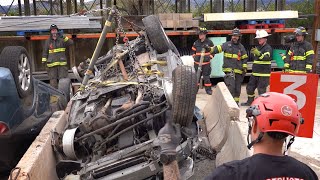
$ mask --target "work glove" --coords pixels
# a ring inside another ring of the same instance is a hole
[[[252,48],[250,52],[256,56],[258,56],[258,58],[261,54],[261,52],[256,48]]]
[[[284,67],[285,69],[289,69],[290,65],[289,63],[284,63]]]
[[[212,47],[207,44],[203,45],[203,48],[208,52],[210,52],[212,48]]]
[[[176,124],[174,124],[171,117],[170,118],[166,118],[167,121],[165,125],[160,130],[158,134],[158,138],[161,149],[161,154],[172,155],[176,155],[176,149],[180,142],[181,138],[180,126]],[[169,112],[166,112],[166,117],[169,116]]]

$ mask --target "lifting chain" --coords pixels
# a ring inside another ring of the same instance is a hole
[[[128,40],[125,44],[129,51],[129,59],[131,63],[131,69],[133,73],[133,76],[135,76],[137,80],[138,84],[138,89],[142,92],[149,92],[151,95],[151,102],[154,106],[155,103],[154,101],[155,93],[154,88],[151,84],[147,76],[149,75],[144,71],[144,69],[138,60],[134,51],[134,47],[132,48]],[[116,10],[116,19],[118,24],[117,31],[117,37],[119,37],[121,32],[126,38],[126,34],[122,26],[122,25],[121,21],[122,17],[119,11],[120,10]],[[143,76],[144,82],[145,83],[140,83],[139,76]],[[140,28],[139,26],[127,20],[126,21]],[[135,41],[139,41],[141,37],[137,37]],[[134,68],[137,64],[138,68]],[[143,86],[147,88],[145,90],[143,87]]]
[[[154,102],[155,93],[154,89],[156,88],[150,82],[148,76],[150,76],[154,74],[155,73],[149,73],[145,72],[138,60],[134,51],[134,47],[131,47],[128,40],[127,42],[126,40],[125,45],[128,49],[129,53],[129,59],[131,63],[129,69],[133,72],[130,74],[131,78],[136,77],[138,85],[138,89],[143,92],[147,92],[151,93],[152,104],[156,104]],[[116,53],[118,49],[119,45],[120,34],[122,33],[125,39],[126,38],[127,38],[124,30],[122,26],[121,19],[123,19],[130,24],[142,30],[144,30],[145,29],[136,24],[123,17],[118,9],[116,9],[116,12],[114,17],[116,21],[117,25],[116,29],[116,33],[115,52],[113,52],[113,57],[111,61],[107,66],[112,63],[115,59],[116,57]],[[71,16],[75,16],[92,14],[98,12],[105,11],[109,11],[112,9],[109,7],[100,9],[95,9],[88,11],[83,11],[69,15]],[[115,76],[119,76],[120,72],[117,65],[111,67],[106,74],[105,72],[105,76],[110,77]],[[143,76],[144,82],[145,83],[140,83],[139,77]],[[139,41],[141,37],[139,35],[136,39],[136,41]],[[138,68],[135,68],[137,64]]]

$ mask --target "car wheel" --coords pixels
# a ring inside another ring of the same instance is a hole
[[[9,47],[5,47],[1,53],[0,58],[0,67],[4,67],[9,68],[14,78],[19,96],[22,98],[26,97],[32,94],[33,92],[33,82],[32,75],[31,60],[25,48],[20,46],[7,46]]]
[[[173,91],[172,89],[173,101],[172,108],[173,112],[173,116],[174,122],[187,127],[192,123],[196,97],[197,90],[196,75],[195,71],[193,67],[181,65],[174,69],[173,74]]]
[[[58,89],[64,93],[67,101],[71,100],[70,99],[73,95],[73,91],[71,81],[69,78],[62,78],[61,80],[60,78],[58,85]]]
[[[158,17],[154,15],[150,15],[142,19],[146,32],[151,43],[153,47],[157,52],[161,54],[167,52],[170,48],[171,50],[171,44],[169,39],[165,33],[165,32]]]

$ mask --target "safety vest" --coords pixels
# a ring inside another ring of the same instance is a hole
[[[306,72],[311,70],[314,56],[314,51],[312,46],[311,43],[307,42],[308,41],[305,41],[301,42],[296,42],[291,45],[289,50],[286,56],[282,57],[285,61],[284,67],[290,70],[289,71],[289,72],[300,73],[306,73]]]
[[[261,53],[260,56],[253,55],[253,59],[252,74],[253,76],[268,77],[270,76],[271,70],[271,59],[272,47],[268,44],[263,45],[265,46],[258,46],[257,48],[260,52]]]
[[[222,70],[227,73],[233,71],[234,73],[241,74],[243,73],[243,70],[247,68],[247,62],[248,56],[246,51],[244,47],[241,43],[235,44],[233,42],[229,41],[222,44],[223,45],[218,45],[213,48],[211,53],[215,54],[219,53],[224,52],[224,59],[223,68]]]
[[[42,62],[46,62],[47,63],[47,67],[62,66],[67,65],[67,60],[65,52],[66,51],[66,47],[74,43],[73,42],[73,41],[67,37],[59,37],[55,40],[53,40],[51,36],[50,37],[45,43],[45,45],[43,49],[42,60]]]
[[[199,39],[196,41],[195,41],[192,47],[192,55],[194,59],[195,64],[199,64],[201,55],[201,52],[204,45],[209,45],[207,46],[213,47],[214,45],[212,41],[206,38],[202,43]],[[206,51],[205,54],[203,62],[203,65],[208,64],[210,64],[210,60],[214,57],[213,56],[209,51]]]

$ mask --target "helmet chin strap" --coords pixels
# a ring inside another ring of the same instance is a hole
[[[290,139],[287,146],[286,147],[283,153],[283,155],[285,155],[287,151],[288,151],[290,147],[293,143],[295,139],[294,135],[291,139],[290,137]]]
[[[250,142],[250,136],[252,128],[249,118],[248,119],[249,122],[248,123],[249,128],[248,126],[247,142],[248,143],[247,148],[250,150],[252,146],[256,143],[260,142],[263,137],[264,133],[262,132],[260,132],[258,138]]]
[[[264,133],[262,132],[260,132],[258,138],[253,141],[252,140],[250,144],[248,140],[248,143],[247,148],[250,150],[253,145],[259,142],[260,142],[263,137]],[[248,136],[249,138],[249,133]]]

